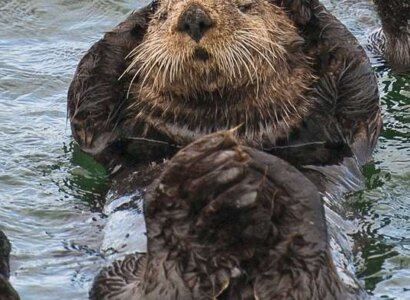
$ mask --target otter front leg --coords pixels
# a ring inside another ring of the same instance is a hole
[[[121,113],[126,100],[126,93],[129,83],[128,78],[120,79],[127,66],[126,57],[141,41],[146,30],[148,15],[152,7],[148,6],[131,14],[127,19],[105,35],[102,39],[92,46],[82,59],[77,69],[68,91],[68,110],[73,136],[83,151],[96,155],[101,153],[112,143],[118,139],[121,133],[118,127],[122,118]]]
[[[338,79],[339,92],[336,105],[337,116],[337,120],[345,138],[350,146],[360,165],[362,165],[368,162],[375,147],[382,127],[382,119],[379,104],[379,95],[376,78],[369,66],[367,57],[357,55],[352,60],[347,62],[342,70]]]
[[[319,104],[318,114],[314,118],[314,128],[325,128],[322,133],[326,141],[337,141],[346,143],[352,150],[360,165],[366,163],[370,158],[378,138],[382,124],[379,101],[379,92],[376,78],[366,54],[353,35],[329,13],[322,7],[317,7],[314,12],[316,20],[321,28],[315,55],[317,67],[321,74],[320,79],[315,88],[316,97]],[[317,38],[317,31],[305,30],[312,40]],[[335,36],[340,37],[335,40]]]

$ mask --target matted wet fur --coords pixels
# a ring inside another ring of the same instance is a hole
[[[191,144],[179,152],[167,163],[161,176],[148,189],[144,206],[147,227],[148,253],[131,255],[102,271],[95,279],[91,293],[91,300],[159,299],[176,300],[202,299],[261,300],[287,299],[302,300],[357,299],[355,295],[341,282],[334,267],[329,249],[324,213],[318,189],[301,173],[284,161],[274,156],[238,144],[230,131],[205,137]]]
[[[381,0],[374,0],[377,10],[382,22],[382,28],[372,34],[369,39],[370,45],[370,50],[373,50],[384,56],[394,71],[403,72],[410,71],[410,2],[406,0],[391,0],[387,1]]]
[[[156,141],[183,146],[204,134],[241,125],[237,135],[248,144],[258,148],[269,148],[274,146],[318,142],[343,143],[351,147],[361,164],[368,160],[376,142],[381,124],[377,84],[365,53],[348,30],[317,1],[217,0],[165,0],[155,2],[133,14],[92,47],[80,63],[68,94],[68,108],[73,134],[82,149],[105,161],[110,161],[113,152],[131,153],[135,157],[150,152],[149,146],[158,146]],[[212,22],[198,42],[184,32],[178,31],[178,20],[189,5],[199,5]]]
[[[11,245],[6,235],[0,230],[0,300],[18,300],[20,299],[17,293],[9,282],[10,268],[9,258],[11,250]]]

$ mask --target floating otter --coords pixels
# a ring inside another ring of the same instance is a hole
[[[17,293],[12,286],[9,281],[10,268],[9,261],[9,257],[11,250],[11,245],[5,234],[0,230],[0,300],[18,300],[20,299]]]
[[[410,70],[410,2],[403,0],[391,0],[387,1],[383,0],[374,0],[376,7],[382,23],[382,28],[378,30],[369,37],[369,48],[380,55],[384,56],[389,63],[393,70],[400,72],[405,72]]]
[[[134,170],[134,160],[147,161],[170,157],[181,148],[209,133],[236,127],[235,135],[249,156],[267,163],[268,159],[257,151],[262,150],[271,154],[272,161],[278,160],[273,155],[284,158],[302,171],[306,178],[298,173],[303,180],[312,180],[319,192],[334,193],[330,185],[339,186],[337,176],[342,166],[353,171],[360,177],[360,167],[369,160],[376,143],[381,124],[377,83],[366,54],[351,33],[316,0],[269,1],[265,0],[159,0],[135,12],[91,48],[80,62],[68,93],[68,109],[73,135],[80,147],[110,167],[120,164]],[[114,281],[122,281],[142,274],[122,273],[121,268],[135,268],[134,263],[147,264],[147,257],[114,265],[112,271],[125,274],[125,278],[114,277]],[[321,260],[332,286],[336,287],[335,296],[347,294],[337,278],[332,276],[331,261]],[[328,249],[323,230],[311,228],[301,234],[320,233],[321,249]],[[309,283],[303,282],[300,287],[307,293],[326,293],[321,289],[311,292]],[[183,185],[186,179],[176,172],[173,179]],[[315,207],[319,223],[323,217],[322,206]],[[117,182],[123,182],[124,173],[118,172],[113,175]],[[285,277],[275,277],[279,284],[291,284]],[[193,277],[188,280],[192,285],[197,280],[211,280],[211,278],[196,278],[192,272]],[[219,284],[226,283],[226,273],[221,273]],[[299,225],[312,218],[307,214],[303,215]],[[153,192],[148,195],[155,204],[155,197],[163,197]],[[156,282],[158,273],[148,278],[157,284],[166,282]],[[158,246],[149,249],[148,258],[151,251],[160,251]],[[293,176],[282,178],[292,184]],[[254,188],[238,184],[237,189]],[[147,220],[153,216],[147,207]],[[278,189],[271,182],[272,193]],[[249,265],[250,270],[256,272],[255,265]],[[294,230],[290,222],[283,225]],[[127,188],[134,189],[138,187],[137,183]],[[98,293],[98,278],[94,293]],[[295,286],[295,292],[304,293]],[[185,224],[195,222],[194,217]],[[268,264],[270,258],[260,262]],[[148,234],[156,234],[151,228]],[[288,168],[284,163],[277,166]],[[292,201],[300,202],[296,196]],[[173,289],[163,291],[172,293]]]
[[[198,140],[176,154],[167,164],[160,178],[147,190],[144,207],[147,227],[148,253],[130,255],[102,271],[95,279],[90,296],[91,300],[169,299],[230,299],[234,300],[247,299],[314,299],[318,300],[337,299],[358,299],[356,294],[343,284],[336,272],[329,249],[324,212],[319,193],[314,184],[288,163],[276,157],[254,149],[242,146],[229,132],[211,135]]]

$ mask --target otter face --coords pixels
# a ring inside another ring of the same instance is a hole
[[[292,22],[281,8],[265,0],[160,0],[154,3],[155,9],[151,19],[143,42],[131,52],[132,61],[127,71],[133,71],[141,86],[148,86],[158,92],[168,92],[178,95],[209,92],[253,86],[257,89],[266,83],[276,79],[282,74],[290,72],[287,60],[288,54],[303,42]]]

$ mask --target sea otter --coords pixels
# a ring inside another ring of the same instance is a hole
[[[391,0],[387,1],[383,0],[374,0],[376,8],[381,20],[382,27],[371,35],[369,39],[369,49],[372,50],[378,54],[384,56],[394,71],[405,72],[410,70],[410,2],[406,0]]]
[[[315,185],[290,164],[274,156],[239,144],[231,132],[222,132],[199,139],[177,153],[167,164],[161,176],[148,188],[144,206],[147,227],[148,247],[147,254],[133,254],[105,269],[96,277],[89,297],[93,300],[167,299],[172,300],[208,299],[243,300],[263,299],[326,300],[335,299],[340,300],[359,299],[358,295],[342,282],[338,276],[329,249],[324,212],[319,193]]]
[[[124,179],[124,173],[118,171],[118,166],[131,170],[144,169],[149,161],[172,157],[179,149],[210,133],[233,128],[238,142],[252,153],[263,151],[275,162],[277,155],[299,169],[304,179],[311,181],[321,194],[334,195],[357,188],[352,182],[360,182],[360,167],[371,158],[381,126],[378,87],[366,54],[351,33],[316,0],[158,0],[135,12],[91,48],[80,62],[68,93],[68,109],[73,135],[80,147],[111,168],[113,180],[121,186],[125,182],[133,182],[122,192],[129,192],[146,184]],[[281,175],[292,185],[293,177],[286,172]],[[300,282],[302,289],[309,293],[309,282]],[[338,287],[338,279],[332,276],[328,279]],[[183,185],[186,181],[182,176],[174,179]],[[330,263],[322,261],[326,270],[332,270]],[[322,245],[327,245],[327,237],[321,234]],[[263,162],[268,163],[267,156],[256,156]],[[158,194],[148,193],[154,203]],[[342,287],[335,295],[346,295]],[[322,210],[314,215],[323,219]],[[292,223],[285,223],[289,230],[293,229]],[[274,185],[270,184],[272,195],[276,190]],[[189,197],[190,189],[182,196]],[[152,281],[159,279],[152,274]],[[124,268],[134,266],[123,264]]]
[[[6,235],[0,230],[0,300],[18,300],[20,299],[17,293],[8,280],[10,272],[9,257],[11,250],[11,245]]]

